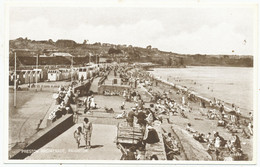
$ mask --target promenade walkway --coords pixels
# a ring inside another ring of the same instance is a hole
[[[91,143],[92,147],[91,149],[84,149],[85,142],[82,136],[81,140],[81,144],[79,149],[77,148],[77,144],[73,136],[74,131],[76,130],[78,126],[82,126],[82,123],[78,123],[56,138],[34,153],[30,156],[25,159],[30,160],[39,160],[43,159],[54,160],[119,160],[121,156],[121,153],[119,149],[118,150],[114,142],[116,135],[116,127],[117,126],[113,125],[93,124],[93,130]]]
[[[90,90],[91,91],[95,93],[99,92],[98,91],[98,83],[101,77],[96,77],[98,78],[94,78],[93,82],[91,83]]]

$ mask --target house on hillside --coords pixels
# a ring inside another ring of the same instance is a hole
[[[158,51],[158,48],[152,48],[152,51]]]
[[[76,44],[76,42],[72,40],[57,40],[55,44],[57,47],[74,47]]]
[[[44,53],[44,54],[38,56],[41,57],[46,57],[48,56]]]
[[[68,53],[56,52],[58,53],[53,53],[49,56],[52,57],[74,57],[70,54]]]
[[[108,58],[106,58],[100,57],[99,59],[99,63],[106,63]]]
[[[102,43],[102,46],[106,46],[111,47],[112,45],[108,43]]]

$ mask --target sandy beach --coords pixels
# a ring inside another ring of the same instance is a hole
[[[192,110],[191,112],[184,112],[187,116],[187,118],[182,117],[180,113],[176,115],[170,117],[172,124],[176,125],[182,128],[183,129],[185,129],[188,123],[191,123],[192,127],[199,132],[202,133],[206,134],[210,132],[212,134],[214,131],[217,132],[226,139],[230,139],[232,135],[228,130],[222,127],[217,126],[218,121],[216,120],[211,120],[207,118],[206,114],[209,109],[214,109],[210,107],[205,108],[201,108],[199,102],[196,103],[189,101],[189,105]],[[159,92],[162,93],[171,91],[171,93],[167,94],[179,104],[183,103],[182,102],[182,94],[177,94],[177,91],[174,91],[174,89],[169,89],[165,87],[167,86],[156,85],[158,86],[152,86],[152,90],[155,92]],[[251,159],[253,158],[253,138],[248,139],[243,137],[241,133],[237,135],[240,137],[241,142],[241,146],[244,152],[248,154],[250,160]],[[187,100],[187,95],[185,97]],[[204,147],[206,151],[206,147],[204,146]],[[202,115],[202,113],[205,114],[205,115]]]

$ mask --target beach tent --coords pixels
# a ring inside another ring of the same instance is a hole
[[[22,71],[18,71],[16,72],[17,74],[17,80],[19,84],[24,84],[23,74]]]
[[[9,71],[9,85],[13,85],[14,83],[14,73],[11,71]]]
[[[22,70],[23,77],[22,77],[25,84],[28,84],[29,82],[29,78],[30,80],[29,75],[30,71],[26,70]]]
[[[43,74],[42,73],[42,69],[33,69],[34,73],[34,81],[35,83],[37,79],[37,82],[39,82],[43,79],[41,79]]]
[[[39,79],[40,81],[44,81],[43,76],[43,70],[41,69],[39,69]]]
[[[40,82],[41,75],[40,71],[35,71],[35,82],[38,81],[36,82]]]
[[[29,83],[33,83],[33,71],[31,70],[27,72],[29,72]]]
[[[30,79],[31,83],[35,83],[36,81],[36,76],[35,71],[32,70],[31,73]]]

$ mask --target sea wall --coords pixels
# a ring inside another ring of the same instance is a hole
[[[205,149],[198,141],[194,140],[194,138],[185,130],[183,128],[173,124],[171,128],[181,140],[181,143],[183,147],[183,149],[188,160],[199,161],[208,161],[212,160],[212,158]]]
[[[81,84],[76,86],[73,88],[73,92],[76,93],[78,89],[80,92],[80,94],[78,95],[82,96],[86,95],[88,92],[90,88],[91,84],[92,80],[93,82],[93,77],[92,79],[89,80],[89,79],[85,82]]]
[[[31,154],[39,149],[49,142],[51,141],[61,134],[74,125],[73,119],[73,115],[69,114],[71,115],[66,115],[56,121],[48,127],[40,131],[33,136],[31,138],[28,142],[27,146],[12,157],[10,159],[14,160],[25,159],[26,157],[31,155]]]

